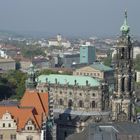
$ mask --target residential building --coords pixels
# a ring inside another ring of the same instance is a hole
[[[0,105],[0,138],[3,140],[41,140],[41,136],[43,132],[42,127],[43,122],[46,117],[47,117],[48,111],[48,94],[39,94],[37,91],[33,90],[26,90],[22,99],[21,100],[19,105],[11,105],[13,106],[7,105]]]
[[[81,45],[80,48],[80,63],[91,64],[94,62],[95,62],[96,58],[96,51],[95,46],[91,46],[90,43],[87,42],[85,45]]]
[[[52,46],[61,47],[64,46],[62,47],[67,48],[71,47],[71,43],[67,40],[64,38],[62,38],[62,37],[59,33],[56,38],[49,39],[48,42],[48,46],[51,47]]]
[[[16,69],[15,62],[13,59],[9,58],[5,59],[6,58],[0,58],[0,70],[6,71],[11,70],[15,70]]]

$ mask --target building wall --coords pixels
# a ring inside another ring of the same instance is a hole
[[[73,75],[78,75],[85,76],[96,77],[94,78],[104,79],[104,72],[100,71],[90,67],[91,66],[89,66],[79,69],[75,70],[73,73]]]
[[[17,140],[26,140],[28,136],[29,137],[32,137],[33,139],[34,140],[40,140],[41,138],[41,134],[37,132],[24,132],[20,133],[21,132],[17,133]]]
[[[67,54],[69,55],[64,55],[63,60],[63,66],[67,68],[71,68],[73,64],[74,61],[76,64],[79,64],[80,59],[80,55],[78,54]]]
[[[60,109],[64,109],[71,108],[72,110],[79,111],[91,112],[94,111],[102,111],[103,107],[102,104],[103,106],[105,99],[103,102],[103,96],[106,94],[102,94],[102,89],[101,91],[100,87],[81,86],[75,86],[61,85],[57,84],[53,85],[51,83],[50,87],[50,91],[53,93],[54,101],[54,108]],[[39,91],[40,92],[44,92],[48,90],[48,87],[44,85],[40,84],[39,84],[37,88]],[[72,100],[72,105],[73,106],[69,107],[69,104]],[[106,101],[108,100],[107,98]],[[106,98],[105,96],[104,98]]]
[[[136,74],[136,82],[140,82],[140,72],[137,71]]]
[[[80,63],[92,64],[95,60],[96,59],[96,55],[95,52],[96,54],[95,47],[93,46],[88,46],[84,45],[80,47]]]
[[[1,62],[0,60],[0,69],[7,71],[8,70],[15,70],[15,61],[6,61],[8,60]]]
[[[17,134],[16,129],[9,129],[5,130],[7,129],[4,130],[0,129],[0,135],[4,136],[3,137],[3,140],[11,140],[11,135],[18,135]],[[16,137],[17,137],[18,136],[16,136]]]

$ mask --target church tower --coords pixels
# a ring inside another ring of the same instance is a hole
[[[119,37],[117,41],[116,47],[117,55],[116,53],[115,72],[115,87],[111,102],[112,114],[112,119],[115,121],[130,121],[134,120],[135,114],[134,99],[135,101],[134,82],[134,78],[133,59],[133,48],[130,35],[129,34],[130,28],[127,23],[127,11],[125,11],[125,17],[124,22],[120,29],[121,33],[122,33],[120,37]]]
[[[35,89],[37,84],[36,79],[35,70],[34,69],[34,65],[31,63],[28,70],[27,75],[28,73],[28,79],[26,81],[26,89]]]

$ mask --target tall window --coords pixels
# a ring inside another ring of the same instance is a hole
[[[61,98],[59,101],[60,106],[61,105],[63,105],[63,100]]]
[[[95,101],[92,101],[91,106],[93,108],[97,107],[96,106]]]
[[[79,103],[79,107],[83,108],[81,107],[85,106],[83,105],[83,101],[80,100]]]
[[[0,134],[0,140],[3,140],[3,136],[4,135]]]
[[[27,135],[26,140],[33,140],[33,136],[28,136]]]
[[[71,99],[68,101],[68,108],[71,108],[73,105],[73,103]]]
[[[5,123],[3,123],[3,127],[5,127]]]
[[[11,134],[10,139],[11,140],[16,140],[16,134]]]

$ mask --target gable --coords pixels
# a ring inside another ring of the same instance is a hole
[[[96,69],[89,66],[87,66],[76,70],[76,72],[82,71],[80,72],[84,71],[83,72],[85,71],[86,72],[100,72],[100,71]]]

